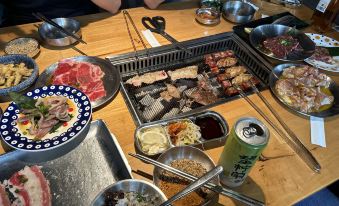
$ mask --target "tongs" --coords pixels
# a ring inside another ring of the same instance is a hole
[[[320,173],[321,167],[317,160],[315,158],[312,154],[303,144],[297,137],[291,129],[286,125],[282,119],[275,110],[263,96],[255,85],[250,81],[249,82],[253,90],[260,98],[269,109],[274,116],[285,130],[290,137],[290,138],[276,125],[272,122],[268,116],[266,116],[264,112],[253,102],[248,97],[245,93],[238,85],[234,85],[234,86],[239,92],[242,97],[261,115],[277,132],[284,140],[295,152],[312,170],[318,173]]]
[[[135,25],[135,24],[128,11],[127,10],[123,10],[122,12],[125,20],[125,22],[128,32],[130,39],[131,42],[134,50],[136,60],[138,61],[139,59],[137,52],[137,50],[131,33],[127,19],[131,22],[132,25],[134,30],[138,36],[139,39],[147,53],[148,58],[150,56],[149,51],[139,32]]]

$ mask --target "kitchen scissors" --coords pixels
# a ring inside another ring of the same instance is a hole
[[[186,47],[182,46],[180,42],[179,42],[167,33],[165,31],[166,22],[163,16],[156,16],[154,17],[143,17],[142,20],[142,24],[148,29],[152,32],[153,32],[157,33],[161,35],[177,47],[182,50],[183,50],[189,54],[192,55],[192,52],[187,49]]]

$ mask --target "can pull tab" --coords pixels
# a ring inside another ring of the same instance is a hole
[[[248,127],[244,127],[243,130],[243,136],[247,138],[250,138],[256,135],[258,136],[262,136],[264,133],[263,129],[258,125],[253,123],[250,123]]]

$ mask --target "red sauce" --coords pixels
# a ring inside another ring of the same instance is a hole
[[[69,108],[68,111],[68,112],[72,112],[74,109],[73,108]]]
[[[201,117],[203,118],[198,118],[195,122],[195,124],[199,126],[201,130],[202,139],[203,138],[207,140],[211,139],[218,138],[222,137],[223,135],[224,134],[220,124],[219,123],[219,122],[212,117]]]
[[[27,125],[29,122],[29,120],[27,120],[21,123],[24,125]]]
[[[66,122],[64,122],[63,125],[65,127],[69,124]]]

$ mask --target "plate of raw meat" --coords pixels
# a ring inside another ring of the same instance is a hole
[[[271,90],[276,97],[288,108],[295,112],[306,116],[327,117],[339,114],[339,88],[332,79],[325,74],[320,72],[317,68],[302,64],[282,64],[275,67],[270,74],[269,82]]]
[[[268,24],[259,26],[252,30],[250,34],[250,41],[253,47],[263,54],[271,58],[281,61],[302,61],[306,58],[310,57],[314,53],[315,49],[315,45],[313,41],[304,33],[294,28],[282,25],[274,24]]]
[[[74,87],[78,89],[87,95],[91,102],[93,109],[97,108],[103,105],[113,98],[119,90],[120,82],[120,76],[118,70],[114,69],[110,62],[96,57],[79,56],[77,57],[73,57],[61,60],[49,66],[39,77],[37,81],[36,87],[39,87],[47,85],[66,85]]]

